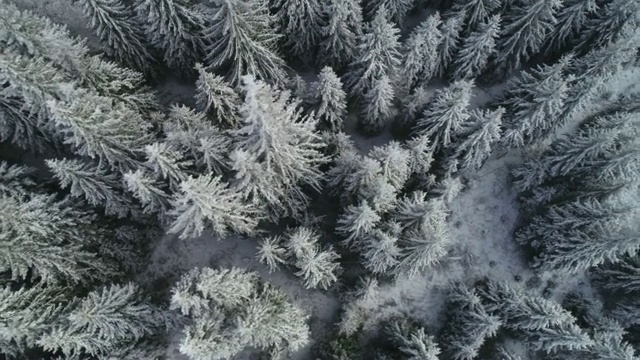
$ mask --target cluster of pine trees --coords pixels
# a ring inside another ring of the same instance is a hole
[[[47,18],[24,9],[20,0],[0,0],[0,355],[18,359],[162,359],[171,333],[181,332],[179,351],[193,360],[226,359],[255,352],[279,360],[313,342],[307,313],[284,292],[249,270],[201,267],[176,276],[171,289],[153,289],[138,277],[156,240],[168,232],[181,242],[200,236],[260,238],[255,257],[271,271],[286,271],[299,278],[303,287],[325,291],[352,280],[346,270],[367,276],[348,296],[335,337],[317,349],[322,359],[516,359],[527,356],[544,359],[633,359],[640,309],[639,261],[640,97],[634,93],[610,100],[602,92],[626,67],[637,65],[640,42],[640,1],[636,0],[159,0],[70,0],[82,13],[99,46]],[[496,149],[521,154],[526,159],[511,171],[523,213],[514,239],[528,251],[534,271],[565,274],[586,273],[598,298],[576,291],[561,305],[538,294],[491,280],[452,284],[447,295],[444,326],[426,326],[417,319],[391,318],[376,335],[373,354],[363,350],[366,303],[377,296],[380,283],[427,273],[449,258],[452,239],[448,221],[451,204],[464,187],[463,174],[479,170]],[[194,85],[196,95],[186,103],[166,103],[153,89],[170,74]],[[392,132],[393,139],[364,153],[345,130],[353,120],[366,136]],[[480,108],[473,100],[477,88],[500,83],[501,95]],[[524,354],[513,350],[512,342],[526,343]],[[297,74],[314,73],[309,83]]]

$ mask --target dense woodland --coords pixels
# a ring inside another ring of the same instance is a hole
[[[182,359],[302,359],[335,360],[517,360],[634,360],[640,349],[640,86],[613,95],[609,90],[640,66],[640,0],[52,0],[47,7],[64,2],[80,11],[89,33],[81,33],[28,8],[24,0],[0,0],[0,357],[8,359],[176,359],[166,348],[176,346]],[[519,216],[511,238],[535,276],[526,281],[474,276],[446,283],[440,324],[410,316],[393,316],[364,327],[372,311],[365,306],[384,286],[440,272],[453,257],[453,243],[474,241],[475,233],[461,240],[452,237],[451,204],[467,189],[469,174],[479,173],[487,161],[511,155],[509,187],[518,193]],[[342,308],[323,337],[311,331],[312,316],[285,290],[249,268],[205,266],[174,274],[165,281],[143,281],[140,276],[160,238],[178,243],[211,236],[221,241],[258,241],[254,256],[269,272],[290,274],[308,291],[336,295]],[[533,283],[543,276],[581,277],[582,281],[556,297]],[[195,89],[184,103],[164,98],[156,89],[170,77]],[[354,137],[376,139],[387,138],[366,152],[354,144]],[[486,102],[473,100],[480,89],[492,89]]]

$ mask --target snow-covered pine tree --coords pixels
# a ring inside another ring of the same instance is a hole
[[[372,158],[380,162],[382,169],[381,174],[383,178],[389,182],[389,184],[399,191],[403,189],[404,185],[408,181],[411,174],[410,159],[411,156],[409,151],[401,146],[400,142],[392,141],[383,146],[377,146],[372,149],[369,155]]]
[[[195,163],[197,169],[220,174],[228,167],[228,154],[230,147],[230,140],[229,135],[212,124],[206,117],[204,113],[197,112],[185,106],[173,105],[170,110],[168,119],[163,121],[164,142],[170,150],[180,157],[183,153],[187,158],[181,160],[177,170],[178,175],[183,167]]]
[[[505,283],[490,281],[477,291],[488,313],[499,316],[502,321],[504,327],[524,336],[530,343],[531,349],[540,350],[550,353],[564,349],[568,350],[583,349],[587,348],[592,342],[589,336],[576,325],[576,318],[568,311],[552,300],[548,300],[539,295],[528,293],[518,288],[511,287]]]
[[[619,0],[614,0],[604,4],[602,10],[597,12],[594,17],[587,19],[579,40],[576,47],[583,52],[609,45],[627,36],[629,31],[636,32],[640,24],[640,1],[634,0],[629,1]]]
[[[101,164],[108,165],[113,169],[123,171],[137,168],[141,165],[136,158],[150,138],[149,125],[140,114],[120,102],[114,102],[109,98],[91,93],[85,90],[77,90],[72,93],[72,99],[68,101],[48,101],[47,106],[50,113],[52,125],[63,136],[65,143],[69,144],[77,154],[99,160]]]
[[[155,61],[147,49],[145,44],[144,33],[140,22],[136,19],[135,12],[130,8],[121,0],[74,0],[78,5],[82,7],[85,17],[89,20],[89,24],[93,29],[104,45],[108,50],[109,55],[127,66],[135,68],[145,73],[150,73]]]
[[[398,223],[403,230],[412,229],[419,229],[428,224],[433,213],[436,212],[441,212],[443,208],[442,202],[436,199],[427,200],[425,191],[413,191],[398,201],[396,208],[393,210],[392,215],[394,222]]]
[[[272,218],[297,214],[302,207],[306,207],[308,195],[301,190],[303,185],[316,190],[320,188],[322,175],[318,167],[326,161],[320,150],[324,145],[315,131],[317,120],[311,115],[303,115],[297,101],[291,100],[288,92],[279,91],[261,81],[256,81],[250,76],[245,76],[244,83],[245,101],[241,108],[241,127],[231,131],[234,147],[231,156],[236,178],[232,185],[254,204],[266,210]]]
[[[464,15],[464,25],[467,32],[469,32],[477,28],[479,24],[488,22],[490,17],[500,10],[502,0],[454,0],[452,7],[453,12]]]
[[[527,0],[515,4],[502,16],[503,28],[498,44],[497,55],[494,61],[496,75],[506,76],[513,70],[518,68],[532,56],[539,52],[547,37],[552,33],[557,22],[556,13],[561,5],[560,0]]]
[[[340,271],[339,256],[332,248],[322,249],[319,243],[320,235],[314,230],[304,227],[299,227],[287,233],[285,245],[292,258],[292,264],[300,270],[294,274],[304,280],[304,284],[307,289],[321,288],[325,290],[337,281],[337,272]]]
[[[637,234],[637,227],[626,224],[613,224],[595,225],[589,232],[578,230],[569,231],[564,233],[556,232],[549,234],[545,239],[545,246],[534,265],[550,271],[579,272],[606,262],[618,262],[623,256],[635,254],[640,248],[640,239]]]
[[[450,241],[448,227],[446,223],[446,212],[442,208],[438,209],[434,209],[429,213],[428,218],[423,220],[421,226],[410,229],[401,237],[399,245],[401,250],[400,262],[398,265],[396,275],[412,277],[417,275],[437,264],[448,252],[448,245]]]
[[[343,130],[347,107],[347,95],[343,89],[343,85],[341,80],[335,73],[331,67],[327,66],[323,68],[318,77],[318,81],[312,85],[312,90],[314,101],[314,105],[316,115],[323,126],[328,128],[333,132],[338,132]]]
[[[319,63],[331,66],[337,69],[341,69],[346,64],[350,63],[354,60],[357,53],[357,49],[358,41],[362,34],[363,21],[362,16],[362,9],[358,0],[325,0],[324,11],[324,16],[327,20],[321,30],[321,40],[319,46]]]
[[[228,69],[227,78],[232,85],[239,85],[242,76],[248,74],[267,82],[282,85],[286,83],[286,75],[284,71],[285,63],[277,53],[276,46],[280,36],[275,33],[273,16],[269,14],[266,0],[216,0],[214,4],[214,13],[211,20],[211,26],[204,30],[206,41],[210,42],[207,51],[206,63],[210,69]]]
[[[409,359],[434,360],[438,360],[441,351],[433,336],[428,335],[424,328],[409,323],[402,318],[401,320],[394,320],[385,330],[391,340],[404,355]]]
[[[113,215],[122,218],[127,216],[130,212],[134,210],[133,205],[128,197],[124,195],[120,181],[117,175],[102,167],[96,167],[92,164],[75,159],[50,159],[45,162],[55,178],[59,181],[62,188],[70,187],[70,194],[74,197],[84,199],[89,205],[105,209],[105,215]]]
[[[400,250],[398,246],[398,238],[395,234],[375,229],[367,233],[360,238],[360,242],[359,251],[363,259],[362,261],[364,266],[373,273],[382,275],[387,274],[398,264],[400,255]]]
[[[438,48],[442,40],[442,35],[439,29],[441,22],[439,13],[430,16],[413,30],[403,45],[403,54],[400,78],[403,89],[410,90],[417,84],[423,85],[427,84],[432,77],[438,61]]]
[[[201,34],[205,25],[205,17],[203,13],[194,7],[186,0],[135,0],[134,7],[139,20],[144,24],[144,32],[152,45],[163,51],[163,59],[168,66],[177,70],[191,72],[196,61],[203,57],[204,45]]]
[[[14,196],[19,195],[28,195],[31,190],[36,187],[36,183],[30,176],[35,173],[35,169],[27,166],[13,164],[13,165],[8,162],[0,160],[0,195],[10,195]]]
[[[232,127],[236,126],[239,122],[239,110],[241,103],[240,97],[220,76],[207,72],[201,64],[197,63],[195,67],[199,76],[196,82],[196,101],[201,112],[214,114],[220,123]]]
[[[345,77],[345,84],[353,96],[360,96],[370,90],[373,86],[376,80],[380,80],[382,76],[394,77],[400,64],[399,41],[399,30],[387,21],[388,12],[383,5],[378,11],[373,19],[365,26],[364,33],[359,39],[355,58],[351,63],[348,71]]]
[[[259,282],[257,274],[237,269],[225,270],[215,270],[208,268],[197,268],[184,275],[172,290],[171,309],[180,309],[181,313],[192,318],[193,323],[186,328],[180,346],[180,351],[194,360],[207,360],[228,358],[240,352],[243,348],[251,346],[267,351],[275,349],[294,351],[307,344],[309,336],[309,329],[306,323],[308,316],[299,308],[291,304],[286,295],[269,284]]]
[[[588,233],[595,230],[600,226],[609,226],[613,224],[622,224],[630,222],[637,212],[632,205],[624,205],[609,201],[602,201],[592,197],[580,197],[573,200],[546,207],[537,215],[530,219],[527,224],[516,232],[516,241],[523,243],[529,243],[535,248],[545,247],[548,237],[552,234],[565,234],[580,231]]]
[[[388,12],[387,18],[391,20],[400,26],[402,26],[405,18],[409,11],[413,8],[414,0],[366,0],[364,3],[364,13],[368,19],[373,19],[381,8],[385,8]]]
[[[479,25],[477,29],[464,38],[456,55],[453,65],[452,78],[456,80],[473,79],[479,75],[485,70],[490,58],[495,51],[496,43],[500,30],[500,15],[495,15],[490,17]]]
[[[561,51],[574,44],[581,31],[583,31],[588,19],[600,8],[596,0],[570,0],[562,3],[562,7],[558,12],[556,17],[557,21],[553,31],[549,36],[544,46],[546,55],[550,55]]]
[[[15,142],[24,146],[34,144],[34,149],[43,151],[49,143],[55,139],[54,135],[43,129],[42,125],[47,123],[49,115],[46,102],[55,99],[68,99],[73,86],[65,80],[64,75],[43,57],[32,58],[17,55],[10,51],[5,51],[0,54],[0,83],[3,87],[0,91],[0,108],[2,116],[0,121],[8,126],[2,130],[6,137],[11,136]]]
[[[175,194],[172,200],[172,209],[168,214],[174,218],[168,233],[180,233],[180,238],[198,237],[206,230],[211,230],[215,235],[223,237],[231,231],[237,233],[252,234],[260,219],[254,207],[244,202],[241,194],[230,188],[226,183],[222,181],[220,176],[216,177],[209,173],[194,178],[190,176],[180,184],[180,192]]]
[[[190,161],[184,159],[184,155],[179,150],[172,148],[165,143],[155,142],[155,143],[145,146],[144,150],[147,160],[144,164],[154,173],[157,178],[162,179],[168,182],[172,190],[177,190],[182,182],[186,181],[188,174],[186,170],[190,166]]]
[[[134,108],[148,110],[155,107],[155,100],[153,95],[144,85],[144,79],[141,73],[120,67],[110,62],[104,61],[100,55],[90,55],[89,50],[82,40],[72,37],[66,27],[52,23],[48,18],[38,16],[28,11],[20,11],[11,4],[3,2],[2,10],[2,18],[7,20],[0,25],[4,35],[0,41],[1,47],[19,55],[36,58],[43,58],[57,69],[61,70],[68,79],[73,79],[77,85],[88,87],[95,90],[101,95],[115,98]]]
[[[494,145],[500,138],[502,130],[501,131],[502,117],[504,113],[504,108],[498,108],[495,110],[475,110],[471,112],[469,130],[459,143],[455,144],[455,156],[460,159],[460,168],[465,169],[470,168],[475,169],[479,169],[484,163],[490,155]]]
[[[261,243],[256,257],[259,261],[267,266],[270,272],[272,272],[278,269],[280,265],[288,264],[289,256],[283,244],[283,238],[279,236],[265,238]]]
[[[36,286],[29,288],[24,287],[14,290],[9,285],[2,285],[0,289],[0,320],[4,324],[0,344],[0,353],[7,357],[16,358],[24,354],[26,349],[36,348],[36,341],[49,330],[65,310],[64,302],[65,298],[63,289],[55,286]]]
[[[520,147],[542,140],[556,130],[568,91],[568,83],[572,79],[566,77],[565,73],[572,58],[564,57],[554,64],[550,65],[543,65],[523,73],[521,77],[509,82],[503,96],[503,100],[498,103],[506,109],[503,116],[504,132],[502,143],[507,146],[514,147]]]
[[[422,135],[423,136],[418,136],[408,140],[406,146],[410,153],[409,162],[412,173],[420,179],[424,179],[428,174],[434,159],[433,156],[431,144],[428,136]]]
[[[450,287],[448,297],[448,317],[441,341],[445,353],[455,360],[472,360],[477,358],[480,349],[488,338],[495,336],[498,330],[502,325],[501,319],[494,315],[489,314],[485,309],[480,298],[474,289],[460,283],[455,283]]]
[[[562,117],[565,123],[571,120],[582,111],[600,94],[600,90],[617,76],[625,65],[633,60],[637,51],[637,42],[633,31],[629,31],[618,40],[613,42],[608,45],[601,48],[595,49],[583,56],[578,58],[570,64],[569,71],[575,78],[569,91]]]
[[[157,214],[160,219],[164,220],[170,207],[170,196],[163,188],[162,184],[156,180],[149,174],[145,173],[141,168],[136,171],[123,174],[123,180],[127,190],[131,192],[135,198],[139,200],[143,207],[143,213],[148,214]]]
[[[619,292],[632,294],[640,291],[640,259],[637,255],[624,258],[617,263],[607,263],[597,267],[591,271],[591,276],[595,281],[599,285],[605,289]]]
[[[56,200],[54,196],[40,195],[33,195],[29,197],[1,195],[0,203],[0,269],[10,272],[11,279],[39,278],[40,282],[48,284],[63,283],[87,283],[93,280],[111,276],[113,271],[107,262],[98,257],[91,245],[95,241],[97,236],[91,229],[91,224],[95,222],[95,216],[78,208],[68,199]]]
[[[284,34],[284,45],[290,54],[304,63],[309,64],[315,57],[315,52],[321,36],[324,19],[323,21],[324,3],[320,0],[274,0],[275,6],[278,10],[275,15],[279,25],[279,33]]]
[[[438,48],[438,60],[433,72],[435,76],[443,77],[446,73],[447,70],[451,65],[454,55],[457,51],[460,42],[461,34],[464,23],[464,13],[453,13],[442,20],[440,32],[442,36],[442,40]]]
[[[382,218],[372,209],[366,201],[362,201],[358,206],[348,206],[343,214],[339,217],[336,228],[336,232],[344,237],[343,243],[347,246],[357,246],[360,242],[360,238],[372,232]]]
[[[437,91],[432,102],[423,113],[414,126],[413,130],[416,136],[429,136],[434,150],[446,148],[450,146],[463,129],[463,125],[469,118],[468,108],[472,94],[472,90],[474,85],[472,81],[456,81],[448,87]]]
[[[377,78],[372,80],[362,97],[362,109],[359,118],[359,125],[367,134],[378,134],[385,128],[392,116],[392,108],[395,95],[394,87],[391,79],[386,74],[382,74]]]
[[[108,356],[111,352],[158,332],[165,322],[164,314],[157,308],[144,299],[139,288],[135,284],[130,283],[125,285],[110,285],[91,292],[85,297],[74,302],[71,306],[71,310],[45,335],[36,342],[47,351],[60,352],[67,357],[72,357],[84,354],[95,356]]]

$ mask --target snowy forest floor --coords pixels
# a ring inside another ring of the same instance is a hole
[[[405,315],[427,326],[428,330],[436,331],[428,324],[442,324],[443,292],[451,281],[470,281],[484,277],[511,282],[520,282],[543,293],[550,281],[555,285],[549,295],[557,299],[578,286],[589,286],[583,275],[558,278],[551,274],[536,275],[529,266],[525,255],[513,240],[513,232],[519,216],[516,194],[510,186],[509,169],[522,161],[518,152],[497,151],[480,170],[463,174],[467,187],[450,205],[451,215],[449,219],[452,240],[451,253],[440,266],[421,276],[386,283],[381,282],[378,296],[363,304],[369,311],[365,328],[373,328],[382,320],[398,315]],[[256,258],[258,238],[249,239],[232,237],[221,239],[210,236],[203,236],[197,239],[181,240],[171,234],[160,239],[153,249],[148,268],[138,276],[140,281],[149,283],[156,289],[168,290],[180,275],[195,267],[238,267],[258,271],[263,278],[287,292],[295,303],[311,314],[312,344],[306,349],[295,354],[292,359],[312,359],[311,347],[334,332],[341,303],[337,293],[305,289],[297,278],[287,269],[271,273]],[[78,10],[64,1],[36,0],[24,0],[20,5],[51,17],[55,21],[66,22],[73,33],[87,37],[89,46],[95,46],[97,42],[86,29],[85,24],[78,22]],[[163,104],[188,101],[193,96],[193,87],[168,80],[157,88]],[[640,68],[631,68],[610,83],[610,96],[614,98],[631,87],[640,85]],[[347,130],[359,150],[366,154],[373,146],[381,145],[391,140],[389,133],[373,138],[366,138],[356,133],[354,124],[347,124]],[[478,88],[474,105],[481,105],[493,98],[499,90],[499,86],[486,90]],[[174,360],[188,359],[177,350],[179,334],[175,334],[167,351],[167,358]],[[412,24],[418,24],[421,19],[413,19]],[[246,354],[237,358],[247,359]]]

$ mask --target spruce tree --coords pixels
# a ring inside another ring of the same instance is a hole
[[[392,116],[392,109],[395,93],[391,79],[385,73],[378,78],[372,80],[368,88],[362,96],[362,109],[359,118],[359,124],[364,131],[370,134],[379,134],[385,127]]]
[[[581,31],[583,31],[588,19],[591,15],[595,14],[599,7],[596,0],[571,0],[562,4],[562,8],[558,12],[557,17],[557,22],[545,45],[545,54],[549,55],[560,51],[574,44]]]
[[[35,169],[27,166],[15,165],[10,165],[10,163],[5,161],[0,161],[0,194],[5,195],[28,195],[30,190],[34,188],[37,185],[31,176],[35,173]]]
[[[281,85],[285,83],[284,62],[277,53],[276,48],[279,37],[274,30],[274,20],[268,11],[266,0],[249,1],[245,0],[222,0],[214,2],[214,14],[211,19],[211,26],[205,29],[205,38],[211,43],[207,48],[206,63],[210,69],[228,69],[227,78],[232,85],[239,85],[242,76],[247,74],[252,75],[262,80]]]
[[[468,133],[464,136],[460,142],[455,145],[455,156],[460,159],[460,168],[465,169],[469,168],[478,169],[481,167],[490,155],[493,148],[500,138],[501,132],[502,117],[504,113],[504,108],[499,108],[493,111],[483,110],[475,110],[471,112],[471,117]]]
[[[95,221],[95,215],[80,209],[68,199],[56,200],[54,196],[42,195],[33,195],[27,198],[2,195],[0,199],[0,249],[0,268],[4,271],[9,271],[12,279],[39,279],[43,284],[70,283],[87,283],[98,278],[112,276],[114,271],[107,262],[99,258],[93,245],[102,239],[90,228]]]
[[[146,73],[150,73],[154,62],[153,58],[146,47],[144,36],[144,32],[132,9],[120,0],[73,0],[82,7],[85,16],[89,21],[90,25],[107,48],[109,55],[127,66],[132,67]]]
[[[506,76],[508,72],[518,68],[532,56],[538,53],[543,45],[545,40],[549,34],[551,34],[557,22],[556,18],[556,14],[562,3],[558,0],[528,0],[514,5],[503,17],[503,28],[500,39],[498,42],[498,54],[495,59],[495,63],[501,72]]]
[[[414,191],[399,200],[396,207],[392,213],[393,220],[398,223],[403,230],[410,229],[420,229],[428,224],[431,218],[432,214],[442,211],[443,204],[436,199],[427,200],[425,191]]]
[[[584,349],[591,345],[592,341],[576,324],[576,318],[569,312],[553,301],[509,286],[505,283],[489,282],[478,291],[488,313],[496,315],[501,319],[504,327],[512,331],[516,331],[530,341],[531,349],[540,350],[550,353],[561,350],[569,350]]]
[[[175,194],[172,200],[172,208],[169,214],[173,219],[169,233],[179,233],[181,239],[201,236],[204,230],[211,230],[215,235],[223,237],[231,231],[236,233],[251,234],[257,225],[259,219],[254,208],[249,204],[244,203],[241,194],[232,189],[218,177],[215,177],[210,173],[194,178],[190,176],[180,184],[180,192]]]
[[[336,232],[344,237],[343,243],[348,246],[354,245],[358,245],[361,237],[373,231],[373,230],[382,218],[372,209],[366,201],[362,201],[358,206],[348,206],[344,214],[339,217],[336,228]]]
[[[430,16],[412,31],[408,38],[403,45],[403,52],[401,80],[403,88],[411,89],[417,84],[427,84],[432,77],[438,61],[438,48],[442,40],[442,35],[439,29],[441,22],[439,13]]]
[[[343,89],[343,85],[340,79],[335,73],[332,68],[328,66],[323,68],[319,75],[317,82],[312,85],[316,116],[322,124],[333,132],[337,132],[343,129],[346,115],[347,105],[347,95]]]
[[[628,1],[615,0],[605,4],[602,10],[596,13],[594,17],[587,20],[584,27],[585,27],[576,47],[585,52],[591,49],[595,49],[609,45],[626,37],[629,31],[635,32],[640,24],[640,2],[636,0]]]
[[[596,283],[605,289],[632,294],[640,291],[640,258],[637,256],[629,256],[631,257],[624,258],[617,263],[606,263],[593,269],[591,273],[593,279],[596,280]]]
[[[362,9],[358,0],[326,0],[324,8],[324,16],[327,20],[321,29],[321,40],[319,44],[319,63],[331,66],[337,69],[341,69],[346,64],[350,63],[355,59],[357,52],[358,41],[362,34]]]
[[[190,72],[197,60],[201,58],[204,51],[204,45],[201,34],[205,24],[205,17],[203,13],[190,5],[188,1],[184,0],[136,0],[134,6],[139,21],[143,22],[146,35],[152,45],[163,51],[163,59],[168,66],[177,70]]]
[[[464,24],[464,13],[459,13],[457,14],[452,14],[445,18],[441,25],[440,31],[442,35],[442,40],[438,48],[438,60],[434,69],[434,76],[443,77],[452,63],[455,52],[456,53],[459,46],[461,36],[462,28]]]
[[[394,345],[403,353],[406,358],[411,359],[434,360],[438,360],[441,353],[440,347],[435,341],[434,337],[427,334],[424,328],[410,324],[405,320],[395,320],[385,329]]]
[[[165,143],[156,142],[145,147],[144,150],[147,160],[144,164],[153,171],[157,178],[167,181],[172,189],[178,189],[181,183],[187,179],[188,175],[186,170],[190,163],[188,160],[184,160],[184,155],[179,151],[170,147]]]
[[[228,358],[238,353],[246,347],[253,347],[263,350],[297,350],[305,345],[309,339],[309,329],[306,323],[308,317],[301,309],[291,304],[286,295],[269,284],[259,282],[257,274],[236,269],[226,270],[215,270],[208,268],[195,269],[184,275],[172,290],[171,308],[180,310],[182,314],[191,317],[192,323],[186,327],[179,351],[195,360]]]
[[[502,323],[500,319],[496,316],[488,313],[481,302],[480,298],[474,289],[470,288],[462,284],[458,283],[451,286],[448,296],[448,310],[449,316],[447,320],[447,325],[444,332],[442,341],[444,352],[449,355],[452,359],[459,360],[472,360],[478,357],[478,352],[488,338],[495,336]]]
[[[403,148],[399,142],[392,141],[385,145],[374,147],[371,151],[369,156],[374,159],[379,161],[381,165],[381,174],[384,179],[388,181],[391,186],[398,190],[401,190],[409,179],[411,174],[410,162],[410,155],[409,151]]]
[[[606,46],[591,51],[571,63],[570,72],[575,78],[569,91],[562,117],[565,122],[572,120],[575,116],[585,109],[600,93],[606,84],[614,78],[620,72],[624,65],[632,61],[636,53],[637,45],[633,31],[629,31],[617,40]]]
[[[280,33],[285,35],[284,45],[291,55],[301,60],[305,63],[309,63],[314,57],[316,48],[319,42],[323,24],[323,3],[319,0],[275,0],[275,7],[279,8],[275,15],[279,24]]]
[[[350,92],[354,96],[358,96],[371,90],[377,81],[381,81],[382,76],[394,77],[400,64],[399,41],[399,30],[387,21],[388,13],[385,7],[381,7],[376,14],[372,21],[365,26],[364,33],[359,39],[355,58],[351,63],[348,71],[345,77],[345,83]]]
[[[138,167],[140,163],[136,158],[144,144],[149,142],[149,125],[140,114],[120,102],[112,103],[109,98],[103,97],[84,90],[77,90],[72,94],[73,99],[65,102],[59,101],[50,101],[46,104],[51,115],[51,120],[56,129],[78,155],[91,157],[98,160],[102,164],[108,165],[113,169],[123,171]]]
[[[503,144],[513,147],[520,147],[543,139],[548,136],[558,127],[559,117],[562,111],[568,91],[567,79],[564,74],[571,58],[564,58],[552,65],[540,66],[528,72],[524,72],[521,78],[509,82],[503,96],[503,101],[498,103],[506,109],[503,117],[504,129]]]
[[[398,264],[400,255],[400,250],[398,246],[398,239],[396,235],[379,230],[374,230],[361,238],[360,242],[362,243],[360,251],[363,258],[363,263],[366,268],[375,274],[387,274]]]
[[[239,123],[239,108],[241,104],[240,97],[221,77],[205,71],[204,67],[199,63],[195,65],[199,76],[196,82],[196,101],[200,110],[205,113],[210,113],[216,116],[216,119],[222,124],[233,127]]]
[[[463,128],[464,123],[469,119],[468,107],[470,102],[472,90],[474,85],[472,81],[457,81],[448,87],[437,91],[432,102],[424,112],[413,128],[414,133],[418,136],[429,136],[434,149],[440,149],[449,147],[460,133]]]
[[[104,207],[106,215],[113,215],[122,218],[127,216],[132,209],[132,205],[129,198],[123,194],[120,181],[116,175],[101,167],[96,167],[89,163],[78,160],[60,159],[62,160],[50,159],[45,162],[55,177],[59,182],[63,189],[69,187],[71,196],[84,199],[89,205],[97,207]]]
[[[160,219],[164,219],[170,207],[170,196],[163,188],[161,183],[154,179],[151,175],[144,172],[145,171],[140,169],[135,172],[129,172],[124,174],[123,177],[124,183],[128,191],[132,193],[135,198],[139,200],[143,207],[143,212],[147,214],[158,214]]]
[[[492,22],[488,19],[500,9],[501,4],[501,0],[455,0],[453,3],[452,10],[456,13],[464,15],[465,28],[468,32],[477,28],[481,23]]]
[[[495,15],[488,18],[486,22],[481,23],[478,28],[463,39],[452,66],[453,66],[452,78],[456,80],[473,79],[482,73],[485,69],[488,63],[489,59],[495,51],[496,43],[500,30],[500,15]]]
[[[410,229],[401,239],[400,244],[401,251],[400,262],[398,265],[397,275],[405,275],[411,277],[415,276],[427,270],[439,262],[448,253],[448,245],[450,241],[448,228],[446,222],[446,213],[441,209],[435,209],[429,215],[428,219],[423,222],[419,228]]]
[[[373,19],[379,10],[384,7],[388,12],[388,18],[397,24],[402,25],[407,14],[413,7],[414,0],[366,0],[365,2],[364,13],[368,19]]]
[[[0,337],[0,353],[9,357],[18,357],[24,354],[26,349],[34,348],[37,342],[51,327],[59,318],[65,310],[64,302],[65,298],[64,292],[61,288],[53,286],[36,286],[28,289],[24,287],[14,290],[9,286],[3,285],[0,289],[0,319],[3,325]]]
[[[410,153],[409,160],[411,171],[420,178],[424,178],[428,173],[434,160],[432,150],[431,143],[428,136],[422,135],[423,136],[418,136],[408,140],[406,146]]]
[[[10,126],[14,128],[14,135],[16,131],[27,133],[28,142],[33,142],[37,146],[52,137],[41,129],[41,124],[45,123],[50,114],[47,108],[47,102],[56,99],[67,100],[71,95],[72,85],[65,81],[63,74],[43,58],[31,58],[14,54],[8,50],[0,54],[0,82],[3,86],[1,91],[2,99],[0,103],[2,106],[4,122],[11,121]]]
[[[279,266],[287,263],[289,259],[289,255],[283,244],[283,238],[279,236],[267,238],[261,242],[260,247],[256,256],[259,261],[268,267],[270,272],[277,270]]]
[[[60,352],[67,357],[72,357],[84,354],[95,356],[108,355],[122,346],[130,344],[156,333],[164,323],[164,316],[157,308],[147,302],[142,296],[138,287],[131,283],[124,285],[110,285],[91,292],[85,297],[73,303],[72,308],[54,328],[38,340],[38,344],[47,351]]]
[[[333,283],[337,281],[336,272],[340,271],[339,256],[330,246],[326,249],[321,248],[319,242],[320,237],[318,233],[308,228],[302,227],[298,227],[290,232],[287,236],[285,244],[289,252],[293,258],[292,264],[300,270],[295,273],[295,275],[302,278],[307,289],[317,288],[328,289]]]
[[[244,80],[245,101],[241,108],[241,127],[231,132],[233,140],[232,164],[235,175],[233,186],[255,205],[265,209],[273,218],[298,213],[301,207],[306,207],[308,196],[302,190],[302,185],[318,190],[320,187],[321,173],[318,167],[327,160],[320,154],[320,149],[323,145],[318,135],[314,133],[317,121],[311,116],[302,114],[297,102],[290,100],[289,93],[276,90],[264,83],[247,76]]]
[[[228,168],[228,153],[230,149],[230,139],[227,133],[217,128],[206,118],[205,114],[196,112],[184,106],[173,105],[170,110],[168,119],[163,122],[163,131],[165,135],[164,143],[170,154],[175,154],[173,164],[177,177],[182,178],[181,174],[185,168],[195,165],[197,169],[201,169],[219,174]]]

